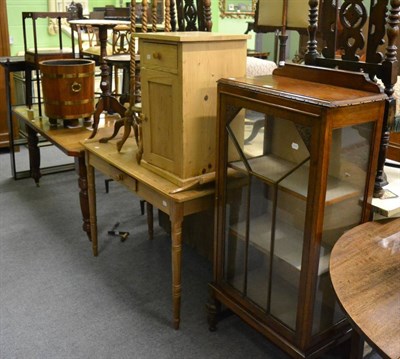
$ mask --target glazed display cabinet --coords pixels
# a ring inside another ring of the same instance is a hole
[[[369,219],[371,215],[371,203],[385,100],[377,85],[367,81],[364,75],[297,65],[287,65],[274,71],[273,75],[246,79],[220,79],[218,85],[218,141],[216,184],[215,244],[213,281],[210,285],[210,300],[208,304],[208,316],[210,329],[215,331],[219,312],[228,308],[294,358],[311,358],[346,341],[350,337],[351,329],[335,298],[330,279],[328,264],[333,245],[345,231]]]

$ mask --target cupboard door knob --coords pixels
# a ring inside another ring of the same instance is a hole
[[[118,181],[122,181],[124,179],[123,174],[116,174],[112,176],[114,180],[118,182]]]
[[[157,52],[154,52],[153,55],[154,60],[155,59],[159,59],[160,61],[161,57],[161,53]]]

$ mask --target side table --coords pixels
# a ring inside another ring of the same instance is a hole
[[[356,332],[353,338],[352,358],[362,358],[362,342],[359,338],[358,334],[377,350],[383,358],[400,358],[400,218],[365,223],[346,232],[336,243],[331,253],[330,264],[330,272],[332,283],[338,299],[347,316]]]
[[[87,175],[88,181],[87,185],[88,191],[93,255],[97,256],[98,252],[95,181],[94,174],[95,169],[125,186],[139,197],[168,215],[171,222],[172,290],[173,312],[173,329],[179,329],[180,322],[181,280],[182,228],[184,217],[194,213],[198,213],[213,207],[214,203],[214,186],[210,184],[190,190],[177,193],[172,193],[179,188],[171,182],[138,164],[135,159],[137,147],[132,138],[128,138],[122,150],[118,153],[114,139],[106,143],[87,141],[82,141],[86,154]]]
[[[88,138],[92,132],[85,127],[69,128],[50,126],[49,119],[44,116],[39,117],[39,110],[37,104],[32,107],[33,114],[32,118],[28,117],[27,106],[17,106],[12,110],[21,123],[25,124],[26,130],[28,135],[28,139],[30,170],[30,174],[38,186],[42,173],[51,173],[75,169],[79,177],[78,183],[79,189],[80,204],[83,220],[83,229],[87,234],[90,240],[90,225],[89,210],[87,190],[87,179],[84,149],[80,142]],[[40,169],[40,150],[38,146],[38,138],[37,134],[39,134],[62,151],[65,155],[73,157],[75,164],[69,164],[44,168]],[[106,121],[106,128],[102,128],[102,134],[108,135],[111,131],[113,126],[113,121]]]

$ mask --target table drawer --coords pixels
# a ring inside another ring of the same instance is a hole
[[[104,174],[109,177],[115,181],[125,185],[131,191],[136,193],[138,190],[138,183],[136,179],[131,177],[122,171],[115,167],[90,154],[89,157],[89,164],[96,168]]]
[[[140,47],[141,55],[141,62],[142,66],[150,68],[162,68],[176,72],[178,67],[178,63],[177,46],[172,44],[168,44],[143,41]]]

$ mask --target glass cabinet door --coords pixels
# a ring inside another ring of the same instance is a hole
[[[311,128],[297,125],[292,121],[267,115],[255,111],[242,109],[226,126],[228,137],[228,161],[226,176],[225,268],[224,273],[226,282],[241,294],[245,298],[290,328],[295,330],[300,273],[302,256],[310,155],[308,145],[311,139]]]
[[[295,330],[298,312],[303,250],[305,241],[311,239],[305,237],[306,229],[307,203],[310,179],[310,163],[315,163],[311,157],[312,128],[287,119],[248,109],[235,109],[227,120],[225,128],[227,139],[225,184],[225,203],[223,281],[244,300],[251,302],[254,306],[291,330]],[[314,242],[310,246],[318,246],[320,253],[316,281],[317,291],[315,297],[312,330],[315,335],[345,317],[336,302],[331,286],[328,271],[330,252],[337,239],[348,229],[358,224],[362,215],[362,206],[368,170],[370,143],[374,124],[370,123],[332,130],[325,204],[321,211],[324,219],[322,233],[313,237]]]
[[[323,228],[321,239],[320,257],[316,287],[313,321],[313,335],[325,330],[342,319],[344,315],[335,299],[335,295],[328,272],[328,267],[331,250],[336,242],[344,232],[358,225],[362,217],[363,204],[368,200],[365,196],[365,188],[369,169],[371,145],[374,125],[372,122],[332,130],[332,143],[329,158],[327,189],[325,200]]]

